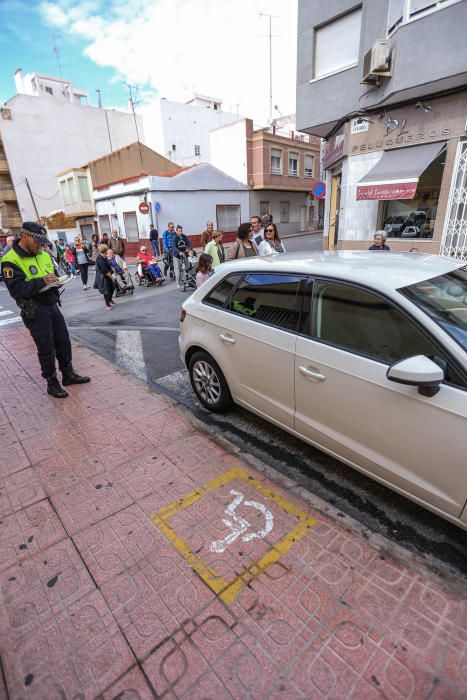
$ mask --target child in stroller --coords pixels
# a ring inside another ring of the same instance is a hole
[[[135,280],[138,285],[148,286],[151,284],[157,284],[161,285],[165,282],[165,278],[159,266],[157,258],[155,258],[149,254],[147,252],[146,246],[142,246],[140,252],[137,256],[137,271],[135,274]]]
[[[106,253],[106,256],[113,270],[113,280],[116,292],[116,296],[120,296],[126,294],[126,293],[133,294],[134,290],[134,286],[125,262],[121,257],[117,255],[109,248]]]
[[[180,290],[183,291],[196,288],[196,273],[197,259],[196,252],[189,248],[186,253],[180,256],[180,275],[179,282]]]

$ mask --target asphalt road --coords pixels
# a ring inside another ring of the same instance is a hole
[[[378,533],[419,556],[442,575],[467,579],[467,540],[465,532],[413,503],[250,413],[237,407],[221,416],[210,414],[196,401],[178,351],[178,331],[180,307],[187,294],[177,290],[174,282],[168,280],[162,288],[136,288],[134,295],[117,299],[117,305],[111,312],[105,311],[102,295],[92,289],[84,291],[77,278],[67,284],[63,297],[63,309],[73,338],[142,379],[158,390],[162,390],[185,405],[200,419],[242,448],[278,470],[343,513],[362,523],[369,533]],[[287,239],[287,251],[308,251],[321,249],[321,239],[316,236],[302,236]],[[0,283],[0,331],[3,323],[15,323],[16,306]],[[94,276],[92,271],[90,279],[92,285]]]

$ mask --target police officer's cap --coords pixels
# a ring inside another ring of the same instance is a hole
[[[44,246],[50,242],[48,238],[46,229],[42,226],[34,222],[23,222],[22,227],[22,231],[33,237],[36,240]]]

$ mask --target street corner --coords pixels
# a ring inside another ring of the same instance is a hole
[[[225,603],[229,605],[233,603],[241,589],[256,579],[271,566],[276,563],[299,542],[316,523],[315,518],[238,466],[207,482],[151,515],[152,522],[213,592]]]

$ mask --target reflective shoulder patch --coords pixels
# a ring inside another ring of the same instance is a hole
[[[12,279],[14,275],[14,272],[12,268],[8,266],[4,266],[2,270],[2,274],[4,278],[8,279]]]

